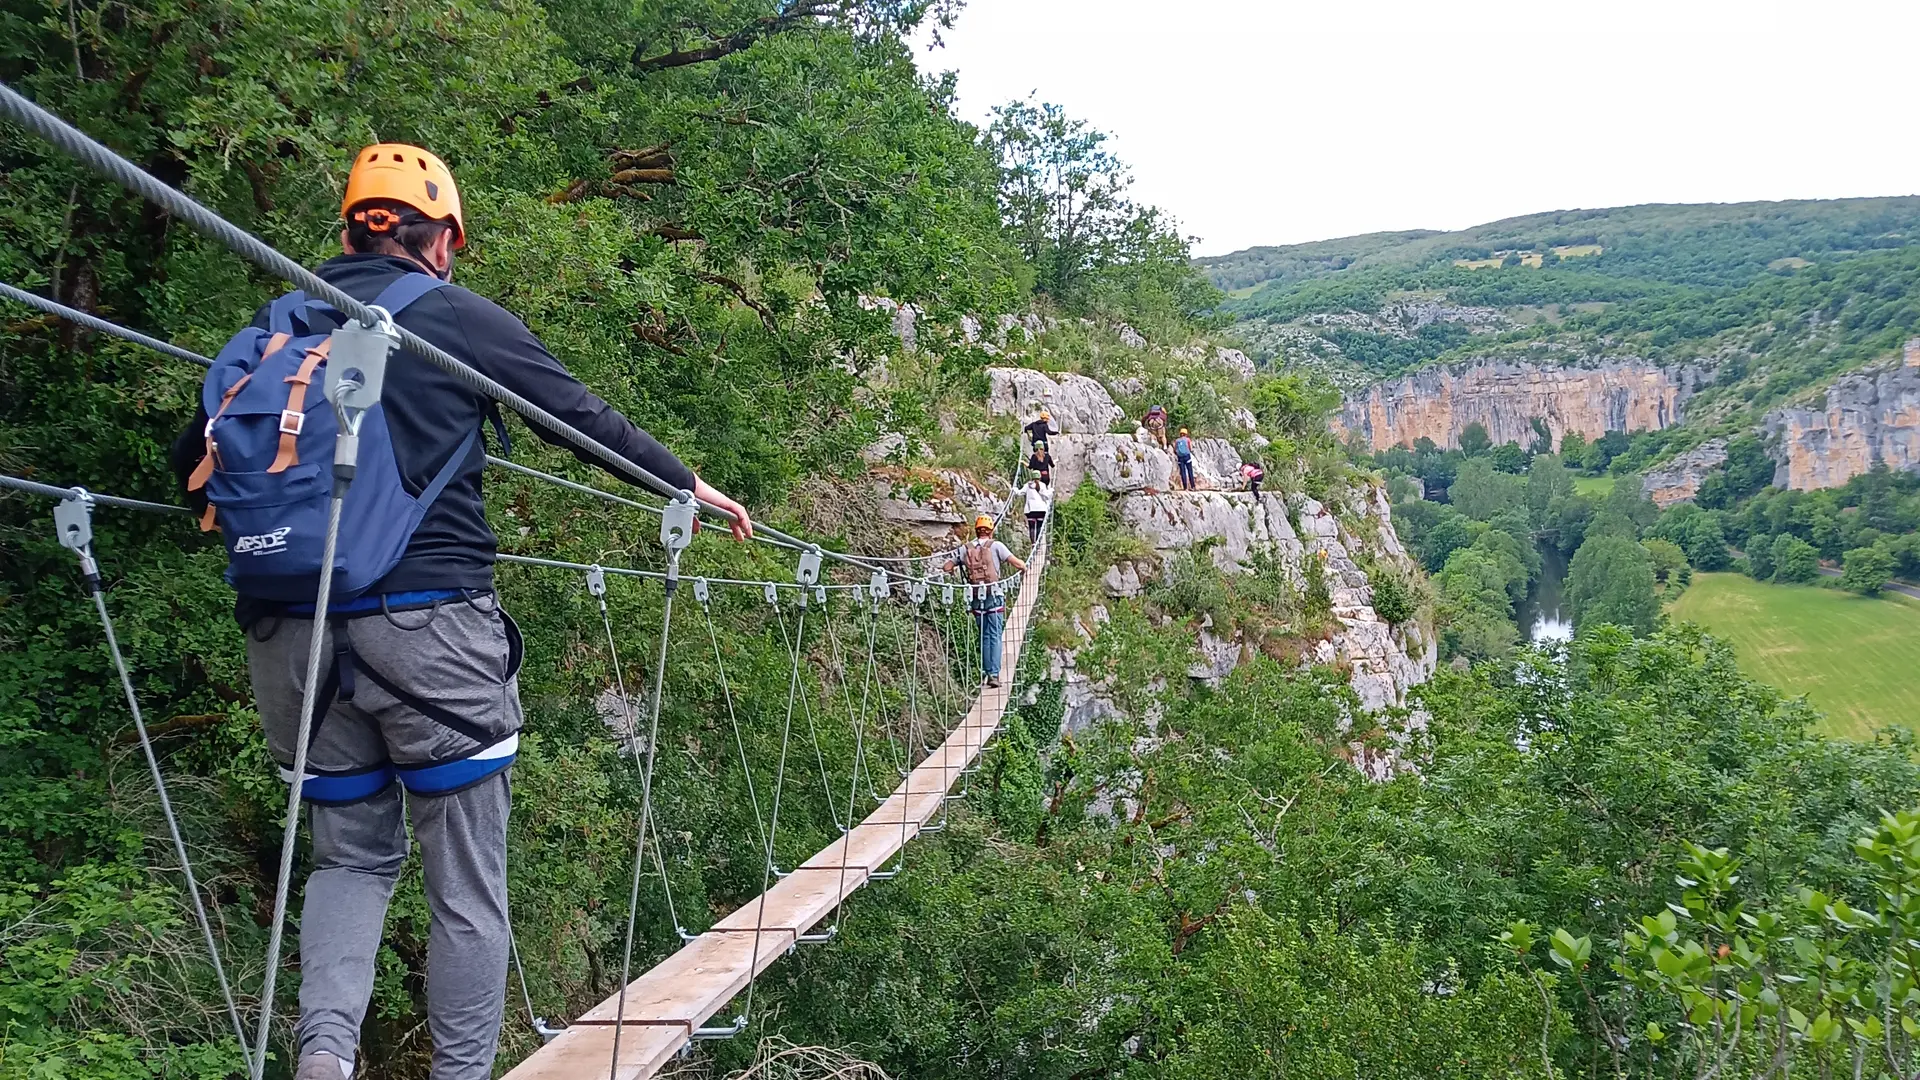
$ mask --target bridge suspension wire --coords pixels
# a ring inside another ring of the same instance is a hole
[[[142,750],[191,905],[243,1060],[252,1068],[243,1024],[192,864],[126,661],[118,642],[114,622],[107,606],[102,578],[92,548],[91,510],[96,498],[77,488],[66,493],[54,512],[56,533],[61,544],[75,554],[88,593],[101,626],[105,647],[111,659]],[[110,504],[150,510],[158,506],[131,500],[113,500]],[[42,485],[31,485],[20,489],[46,495]],[[5,485],[14,488],[25,481]]]
[[[126,339],[160,353],[208,367],[214,362],[205,356],[113,323],[90,314],[4,283],[0,281],[0,295],[25,305],[62,318],[93,330]]]
[[[658,738],[675,591],[679,581],[679,554],[690,539],[696,514],[703,512],[721,521],[735,521],[734,514],[667,483],[648,470],[628,460],[529,401],[404,328],[394,328],[403,346],[470,388],[517,411],[530,422],[617,475],[670,500],[668,507],[657,510],[580,484],[575,489],[661,513],[663,520],[663,545],[671,522],[685,520],[678,543],[669,546],[659,650],[655,660],[646,757],[642,770],[642,801],[639,826],[635,835],[635,858],[622,967],[622,986],[615,1005],[610,1074],[617,1074],[620,1067],[620,1040],[625,1023],[640,881],[643,875],[648,837],[658,831],[653,821],[652,791],[658,752]],[[256,265],[291,282],[370,328],[381,322],[380,313],[339,290],[269,246],[36,105],[0,83],[0,114],[42,137],[89,168],[139,194]],[[250,1075],[257,1080],[263,1075],[273,1016],[275,983],[285,928],[294,842],[299,826],[303,780],[313,716],[330,594],[334,552],[337,544],[344,484],[330,501],[329,519],[325,537],[303,697],[295,745],[294,779],[289,793],[256,1042],[250,1055],[230,991],[225,991]],[[778,771],[765,840],[762,890],[755,918],[753,952],[748,971],[757,974],[766,914],[769,879],[774,872],[780,808],[792,732],[794,707],[801,704],[814,735],[817,758],[819,754],[817,732],[800,680],[808,606],[802,593],[798,624],[789,650],[791,664],[788,699]],[[873,559],[827,549],[797,539],[769,526],[760,526],[755,535],[764,543],[804,553],[802,557],[827,558],[846,565],[872,570],[880,588],[870,590],[870,621],[876,618],[880,600],[888,594],[885,587],[890,579],[919,584],[921,590],[940,582],[901,571],[887,571]],[[919,689],[920,623],[925,593],[921,591],[909,616],[914,642],[900,720],[905,736],[904,754],[914,747],[926,750],[922,726],[925,719]],[[61,317],[81,316],[75,322],[109,332],[176,358],[205,363],[205,358],[126,328],[106,329],[113,324],[48,301],[40,303],[8,293],[9,297]],[[66,500],[75,493],[29,481],[4,478],[0,486]],[[902,793],[900,851],[908,840],[908,817],[918,813],[911,798],[917,792],[910,772]],[[1019,609],[1019,629],[1008,637],[1005,648],[1016,654],[1038,585],[1032,590],[1021,584],[1025,609]],[[186,512],[184,508],[99,496],[100,504],[159,512]],[[129,676],[115,640],[111,647],[137,724],[144,728]],[[212,946],[211,923],[204,916],[196,885],[189,881],[189,889],[201,918],[203,934]],[[989,732],[1005,705],[1005,693],[996,707],[983,698],[976,701],[976,709],[992,709],[992,720],[982,720]],[[848,833],[842,840],[841,869],[843,884],[853,843],[851,819]],[[169,818],[177,849],[186,870],[186,854],[175,822]],[[831,782],[825,782],[824,757],[820,758],[830,814],[835,817]],[[995,522],[995,531],[1011,510],[1012,491]],[[694,1038],[711,1037],[710,1029],[698,1029],[689,1024],[688,1034]],[[109,638],[113,632],[102,601],[98,601]],[[747,1004],[750,1011],[755,979],[748,978]],[[666,879],[664,863],[657,842],[654,854]],[[915,557],[887,557],[887,563],[911,562]],[[524,473],[544,479],[561,479],[523,468]],[[971,735],[964,720],[954,737]],[[945,755],[937,771],[942,776],[948,776]],[[898,874],[877,874],[869,870],[867,881]],[[896,642],[903,642],[907,631],[896,627]],[[628,570],[632,576],[655,577],[649,572]],[[886,714],[890,742],[892,730],[891,708]],[[966,758],[979,752],[976,746],[962,754]],[[149,758],[157,773],[157,760],[148,748]],[[851,782],[857,781],[858,757]],[[946,793],[942,789],[940,806],[945,806]],[[734,1027],[735,1032],[744,1025],[745,1016]],[[563,486],[576,487],[570,482],[562,481]],[[1009,583],[1020,575],[1008,575]],[[522,991],[531,1006],[531,996]],[[218,968],[217,949],[213,960]],[[560,566],[557,560],[543,560]]]
[[[37,135],[84,166],[161,207],[241,257],[291,283],[371,329],[382,322],[379,313],[183,193],[152,176],[117,153],[0,82],[0,115]],[[670,484],[435,345],[389,320],[403,347],[429,362],[467,387],[505,405],[617,475],[672,501],[687,504],[718,520],[733,524],[736,515]],[[802,552],[819,551],[824,557],[853,566],[874,567],[868,559],[802,541],[774,527],[756,524],[754,536],[764,542]]]

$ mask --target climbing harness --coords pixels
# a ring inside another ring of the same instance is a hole
[[[259,1080],[265,1068],[289,904],[292,860],[307,777],[307,751],[324,687],[320,674],[329,617],[344,611],[332,595],[346,494],[354,485],[366,418],[380,399],[385,366],[394,349],[403,347],[494,402],[506,405],[589,460],[669,501],[660,507],[491,456],[489,465],[594,498],[660,515],[665,572],[502,554],[499,562],[586,573],[601,612],[626,729],[639,736],[604,596],[608,575],[664,582],[660,639],[652,673],[644,754],[636,754],[642,789],[609,1074],[617,1070],[636,940],[640,883],[650,854],[661,876],[669,917],[682,940],[694,937],[679,922],[659,824],[653,812],[663,693],[681,559],[701,514],[728,522],[733,515],[682,492],[394,322],[380,306],[361,303],[1,84],[0,113],[46,139],[64,152],[345,316],[346,322],[325,339],[329,354],[323,391],[337,427],[308,650],[255,1040],[249,1044],[206,911],[106,604],[91,546],[91,510],[98,505],[183,514],[181,507],[103,496],[0,476],[0,487],[54,497],[61,541],[74,551],[93,600],[140,739],[192,904],[250,1077]],[[955,636],[955,587],[914,556],[870,557],[826,550],[764,525],[756,527],[756,541],[799,554],[799,567],[791,583],[694,578],[761,846],[763,873],[744,1008],[731,1025],[692,1028],[693,1040],[724,1038],[744,1031],[751,1013],[770,881],[775,875],[780,820],[796,706],[807,723],[830,819],[842,837],[833,923],[818,934],[795,933],[794,945],[832,939],[845,904],[859,789],[885,802],[873,783],[873,757],[894,756],[896,770],[910,777],[906,762],[928,751],[928,729],[944,712],[971,707],[953,668],[980,651]],[[712,587],[763,585],[781,626],[788,672],[788,696],[770,815],[764,818],[711,609]],[[803,676],[810,609],[824,625],[853,740],[844,817],[838,806],[821,730],[832,713],[832,694],[823,676],[817,709]],[[0,295],[205,368],[214,364],[204,356],[1,283]],[[834,591],[847,591],[866,630],[867,660],[857,707],[832,613]],[[905,608],[893,631],[906,686],[878,677],[882,607],[899,586]],[[561,1033],[536,1012],[521,955],[509,926],[511,956],[529,1024],[546,1041]],[[279,415],[281,450],[304,429],[290,403]],[[827,560],[870,576],[858,584],[823,580]],[[892,871],[867,870],[865,881],[884,880],[901,873],[909,822],[902,812],[900,860]],[[782,589],[796,589],[797,621],[788,636]],[[867,729],[878,711],[885,748],[871,747]],[[928,631],[939,641],[940,666],[932,667]],[[940,584],[940,609],[930,608],[933,584]],[[941,822],[946,821],[948,792],[941,790]],[[992,518],[996,533],[1008,509]]]

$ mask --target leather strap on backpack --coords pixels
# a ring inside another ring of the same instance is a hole
[[[304,425],[305,396],[311,383],[314,370],[326,357],[330,349],[331,337],[309,349],[296,373],[285,378],[285,382],[291,384],[286,407],[281,414],[279,428],[280,436],[276,458],[266,471],[271,474],[277,474],[298,463],[297,439]]]

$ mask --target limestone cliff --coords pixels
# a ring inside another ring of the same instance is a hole
[[[1774,486],[1801,490],[1836,486],[1882,462],[1894,470],[1920,471],[1920,342],[1910,343],[1905,363],[1841,376],[1828,388],[1820,401],[1808,407],[1780,409],[1768,414],[1762,425],[1776,466]]]
[[[1512,440],[1526,447],[1537,437],[1533,422],[1542,419],[1556,443],[1569,431],[1593,438],[1610,431],[1657,430],[1678,423],[1702,373],[1691,369],[1662,367],[1636,358],[1615,358],[1592,364],[1549,365],[1525,361],[1485,360],[1424,370],[1374,385],[1345,399],[1337,425],[1347,432],[1358,432],[1372,449],[1380,450],[1426,438],[1443,447],[1457,446],[1460,433],[1470,422],[1483,424],[1496,445]]]
[[[1709,473],[1727,460],[1727,438],[1717,438],[1708,441],[1647,472],[1642,479],[1643,492],[1658,507],[1664,508],[1678,502],[1692,499]]]

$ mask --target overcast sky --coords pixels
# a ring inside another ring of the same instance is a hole
[[[959,71],[961,113],[979,123],[992,105],[1033,93],[1110,133],[1114,150],[1134,167],[1136,197],[1172,210],[1206,254],[1392,229],[1456,228],[1535,211],[1630,204],[1913,194],[1920,191],[1920,0],[1825,0],[1794,4],[1758,0],[1311,0],[969,0],[943,48],[918,53],[923,69]]]

